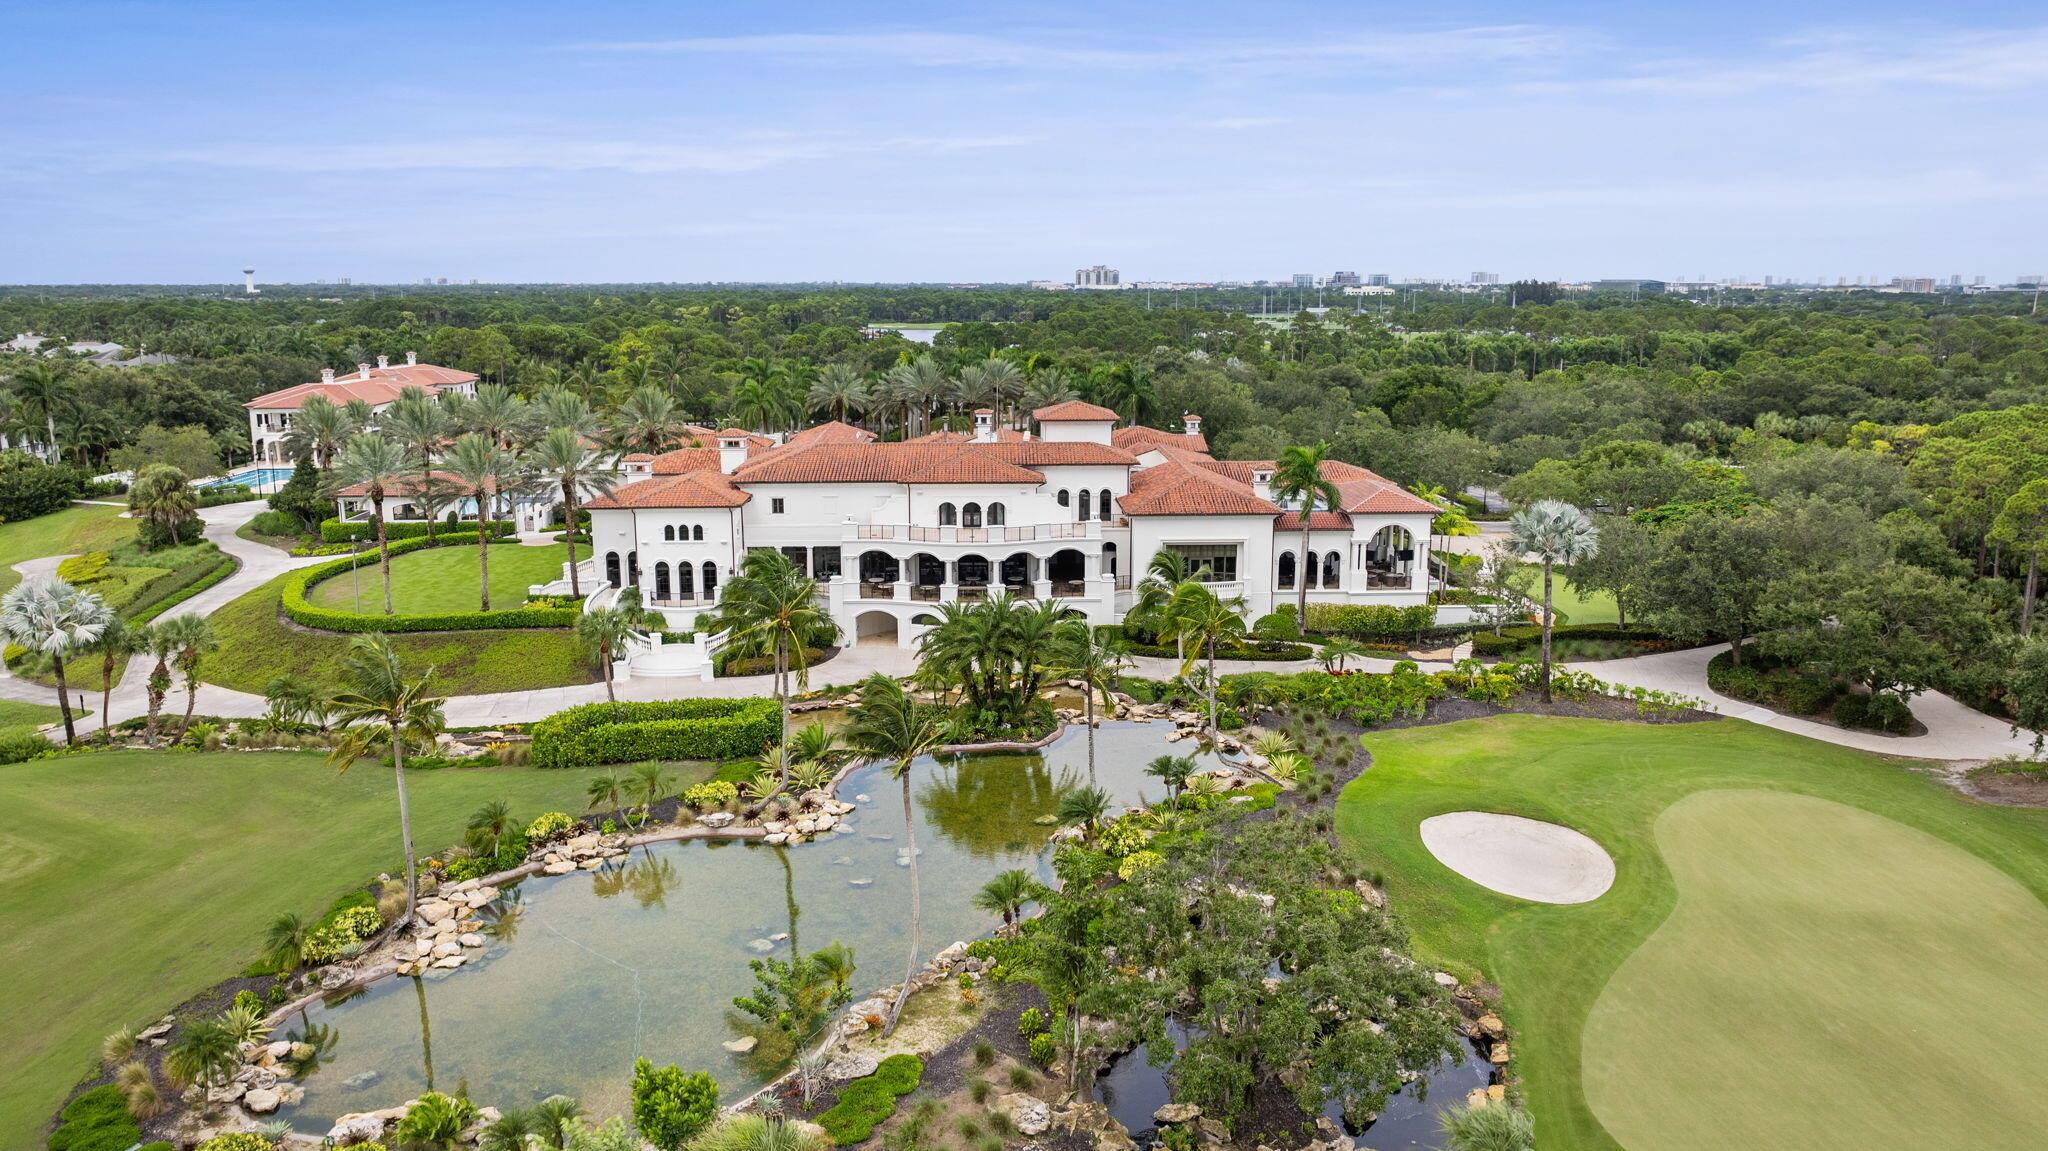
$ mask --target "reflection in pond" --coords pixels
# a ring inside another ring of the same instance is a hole
[[[319,1074],[304,1078],[306,1101],[287,1115],[300,1130],[324,1130],[338,1114],[390,1106],[427,1090],[429,1076],[444,1089],[465,1081],[473,1099],[503,1108],[530,1106],[555,1093],[574,1095],[596,1116],[622,1113],[634,1057],[709,1071],[734,1098],[778,1071],[787,1054],[763,1041],[752,1055],[732,1056],[720,1044],[749,1033],[731,1003],[754,987],[748,959],[796,954],[798,929],[810,950],[843,942],[859,965],[849,983],[856,997],[900,977],[908,935],[909,880],[899,786],[882,767],[862,767],[849,774],[838,794],[857,808],[834,835],[794,849],[704,841],[649,845],[599,871],[526,880],[486,914],[486,944],[463,968],[378,984],[311,1009],[310,1021],[346,1035]],[[1018,866],[1043,872],[1042,849],[1062,790],[1086,775],[1086,741],[1077,729],[1040,753],[918,761],[911,774],[921,856],[924,953],[989,932],[996,919],[972,906],[973,894],[994,874]],[[1121,804],[1159,791],[1142,767],[1166,748],[1167,725],[1107,724],[1097,733],[1097,777]]]

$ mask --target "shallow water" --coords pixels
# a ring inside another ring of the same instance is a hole
[[[793,849],[699,841],[651,845],[598,872],[528,879],[510,892],[490,946],[463,968],[422,977],[383,980],[337,1004],[311,1010],[281,1030],[294,1039],[309,1026],[328,1049],[318,1071],[303,1080],[307,1099],[286,1114],[300,1130],[322,1131],[340,1114],[395,1105],[428,1089],[465,1089],[480,1104],[523,1107],[554,1093],[571,1094],[597,1115],[623,1112],[634,1058],[710,1071],[732,1099],[776,1073],[789,1053],[764,1046],[750,1057],[729,1056],[719,1044],[755,1032],[730,1004],[753,987],[747,960],[842,942],[854,948],[856,995],[901,979],[911,957],[901,787],[879,767],[863,767],[844,780],[838,795],[859,807],[843,832]],[[920,759],[911,776],[919,849],[923,923],[918,962],[955,940],[974,938],[994,928],[992,917],[971,907],[972,894],[993,874],[1012,867],[1044,868],[1048,816],[1065,788],[1089,781],[1086,735],[1072,729],[1042,753]],[[1142,770],[1157,754],[1193,751],[1193,744],[1167,744],[1168,724],[1109,724],[1096,733],[1096,781],[1125,803],[1161,792]]]

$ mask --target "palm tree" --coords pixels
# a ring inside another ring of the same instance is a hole
[[[616,482],[614,473],[604,465],[602,456],[575,427],[564,424],[553,428],[536,443],[528,455],[528,462],[543,479],[559,486],[568,530],[568,558],[572,595],[581,596],[576,551],[577,514],[582,493],[586,490],[601,495],[610,494]]]
[[[406,870],[406,904],[396,926],[402,928],[412,920],[417,892],[416,866],[404,772],[404,756],[406,743],[429,741],[446,726],[441,699],[427,694],[433,668],[415,680],[404,678],[398,655],[385,635],[375,634],[354,638],[343,663],[343,688],[333,698],[336,720],[345,727],[327,760],[342,771],[381,747],[388,746],[392,757]]]
[[[155,625],[168,641],[175,645],[174,665],[179,673],[188,697],[187,705],[177,738],[182,739],[191,722],[196,703],[196,694],[199,682],[197,673],[202,656],[218,648],[219,642],[213,629],[206,619],[193,613],[185,613]]]
[[[1194,774],[1196,766],[1193,756],[1161,755],[1152,760],[1146,769],[1146,774],[1162,781],[1168,789],[1168,797],[1170,801],[1177,798],[1190,776]]]
[[[1140,423],[1144,410],[1157,408],[1158,398],[1149,373],[1142,365],[1127,361],[1104,368],[1095,378],[1099,401],[1111,408],[1120,410],[1127,404],[1130,411],[1130,424]]]
[[[572,1097],[556,1093],[544,1099],[530,1111],[534,1125],[534,1134],[542,1139],[544,1146],[558,1151],[569,1146],[583,1112],[581,1105]]]
[[[992,355],[980,365],[981,387],[991,396],[997,409],[1004,413],[1005,422],[1013,424],[1015,403],[1022,393],[1025,385],[1025,377],[1015,364],[998,356]]]
[[[386,497],[391,488],[403,480],[407,466],[404,449],[395,443],[375,435],[361,434],[350,439],[337,460],[330,479],[339,488],[362,484],[371,503],[381,576],[383,580],[384,614],[393,614],[389,547],[383,510]]]
[[[631,794],[637,799],[641,810],[642,826],[651,819],[652,808],[668,796],[673,784],[673,777],[658,762],[645,762],[633,766],[630,784]]]
[[[1056,809],[1056,817],[1062,825],[1082,827],[1085,835],[1093,834],[1101,818],[1111,810],[1113,802],[1108,792],[1097,785],[1084,785],[1062,794]]]
[[[877,672],[862,683],[860,700],[853,707],[848,742],[863,757],[888,764],[890,773],[900,782],[911,893],[911,936],[908,969],[883,1036],[892,1033],[916,973],[921,936],[921,913],[918,852],[910,784],[912,767],[917,758],[930,754],[943,740],[947,721],[943,709],[916,699],[897,681]]]
[[[1024,413],[1080,398],[1074,386],[1072,376],[1061,368],[1049,368],[1033,374],[1022,392],[1020,407]]]
[[[652,385],[634,389],[616,409],[612,439],[622,451],[638,451],[658,454],[674,448],[683,438],[685,424],[673,396]]]
[[[577,620],[574,632],[588,653],[599,660],[609,701],[616,704],[614,663],[624,653],[633,636],[661,617],[649,613],[641,607],[637,588],[621,589],[611,607],[585,611]]]
[[[165,1059],[165,1069],[178,1081],[188,1084],[210,1085],[232,1073],[240,1060],[236,1037],[219,1018],[203,1018],[187,1023],[172,1044]]]
[[[411,457],[415,469],[414,492],[427,512],[426,533],[432,539],[435,529],[434,511],[430,494],[436,486],[433,464],[434,454],[441,450],[450,434],[452,423],[446,408],[417,388],[408,387],[383,415],[380,426],[383,433],[403,447]]]
[[[1311,517],[1319,502],[1325,509],[1334,510],[1340,498],[1336,485],[1323,474],[1321,469],[1328,450],[1328,444],[1318,443],[1312,446],[1295,445],[1284,449],[1271,479],[1271,488],[1275,499],[1285,505],[1295,505],[1301,529],[1301,540],[1296,569],[1298,635],[1306,635],[1306,616],[1307,566],[1310,561]]]
[[[287,912],[277,915],[266,932],[266,957],[281,974],[292,974],[303,964],[306,948],[313,926],[296,913]]]
[[[1552,635],[1554,624],[1553,599],[1553,568],[1558,565],[1570,566],[1593,557],[1598,551],[1598,530],[1581,510],[1563,501],[1541,500],[1510,517],[1509,534],[1511,546],[1520,554],[1534,557],[1541,564],[1543,593],[1541,628],[1540,698],[1546,703],[1551,702]]]
[[[23,581],[0,598],[0,633],[22,647],[49,655],[68,745],[76,742],[74,720],[65,675],[64,658],[95,644],[114,616],[99,595],[79,589],[56,576]]]
[[[776,696],[781,711],[780,764],[779,785],[787,785],[791,674],[799,691],[808,687],[808,650],[835,637],[836,626],[816,602],[816,584],[779,551],[760,549],[747,552],[737,575],[725,585],[720,595],[716,626],[729,631],[731,649],[744,655],[773,654]]]
[[[595,437],[603,426],[585,398],[569,389],[558,384],[542,388],[531,405],[542,427],[550,429],[567,428],[583,437]]]
[[[156,746],[159,718],[163,704],[172,683],[171,662],[179,650],[178,638],[159,625],[148,628],[143,637],[144,650],[155,659],[146,683],[148,717],[144,732],[145,741],[152,749]]]
[[[1409,485],[1408,491],[1438,508],[1431,521],[1430,557],[1435,557],[1437,537],[1474,536],[1479,534],[1479,530],[1460,506],[1455,503],[1442,485],[1418,483]],[[1426,574],[1434,575],[1426,568]]]
[[[616,811],[623,809],[627,786],[626,780],[615,770],[609,770],[591,779],[585,788],[589,811],[607,810]]]
[[[502,384],[488,383],[479,387],[475,398],[461,404],[456,409],[456,422],[465,429],[482,435],[502,448],[511,448],[529,425],[531,414],[529,407],[512,389]]]
[[[26,417],[40,420],[45,426],[47,437],[45,446],[50,463],[56,462],[59,456],[56,423],[56,413],[69,407],[74,397],[74,388],[60,368],[42,360],[35,360],[15,372],[12,377],[13,390]]]
[[[481,1151],[533,1151],[533,1139],[538,1137],[536,1117],[530,1110],[511,1108],[503,1111],[499,1117],[483,1129],[478,1138],[478,1145]]]
[[[1089,773],[1091,781],[1095,778],[1096,701],[1098,693],[1106,697],[1114,689],[1121,672],[1131,664],[1120,640],[1106,638],[1085,620],[1069,620],[1061,623],[1050,670],[1054,677],[1081,682],[1085,700]]]
[[[291,426],[284,438],[285,446],[295,459],[311,458],[320,469],[324,480],[349,439],[361,431],[344,408],[336,406],[324,396],[316,395],[307,398],[292,419]]]
[[[1362,658],[1365,650],[1352,640],[1342,636],[1337,636],[1325,641],[1317,654],[1318,659],[1326,669],[1343,670],[1347,661],[1354,658]]]
[[[490,612],[489,565],[488,557],[493,513],[500,495],[523,482],[526,471],[517,457],[480,434],[468,433],[458,438],[444,460],[445,468],[472,492],[478,508],[478,555],[480,567],[480,599],[482,612]]]
[[[118,615],[111,615],[106,626],[92,648],[102,656],[102,720],[101,743],[106,744],[112,742],[109,717],[111,689],[116,673],[123,661],[147,648],[149,633],[148,625],[130,625]]]
[[[808,410],[829,412],[836,420],[845,421],[852,414],[866,411],[869,400],[867,386],[860,370],[853,365],[845,363],[833,363],[825,366],[810,386],[806,400]]]
[[[142,545],[149,549],[160,547],[167,538],[173,547],[181,544],[179,529],[197,513],[198,501],[188,477],[177,468],[162,464],[152,464],[141,468],[129,490],[129,504],[132,514],[147,526],[141,535]]]
[[[1221,600],[1204,584],[1190,580],[1177,587],[1165,610],[1166,624],[1179,641],[1183,641],[1186,654],[1180,674],[1185,677],[1191,673],[1197,659],[1207,657],[1205,688],[1208,707],[1207,723],[1210,744],[1217,742],[1218,726],[1216,691],[1215,650],[1218,642],[1244,633],[1242,597]]]
[[[469,818],[466,829],[470,844],[480,855],[495,857],[504,838],[512,828],[513,822],[509,806],[504,800],[493,800],[478,808]]]
[[[974,897],[974,907],[1000,915],[1005,928],[1011,927],[1017,920],[1024,904],[1037,900],[1044,888],[1024,869],[1010,869],[998,874],[987,882]]]
[[[1169,630],[1164,625],[1163,615],[1175,591],[1183,582],[1203,580],[1209,570],[1206,566],[1190,571],[1184,555],[1171,549],[1163,548],[1154,553],[1148,564],[1146,576],[1136,584],[1133,606],[1126,616],[1127,622],[1135,618],[1163,639]],[[1177,646],[1177,653],[1184,658],[1184,650]],[[1176,635],[1176,644],[1181,643]]]

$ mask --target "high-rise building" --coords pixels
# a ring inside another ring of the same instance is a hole
[[[1363,281],[1359,273],[1352,271],[1336,271],[1327,279],[1326,284],[1332,287],[1349,287],[1362,285]]]
[[[1120,286],[1120,274],[1117,269],[1099,264],[1077,270],[1074,281],[1075,287],[1098,288]]]
[[[1368,275],[1366,279],[1367,286],[1382,287],[1389,286],[1391,282],[1389,273],[1374,273]]]
[[[243,270],[245,278],[245,294],[250,295],[258,294],[254,279],[255,268],[246,266]]]
[[[1469,284],[1485,286],[1499,284],[1500,280],[1499,274],[1487,272],[1473,272],[1469,279]]]
[[[1314,288],[1316,284],[1316,276],[1311,273],[1298,273],[1291,276],[1291,286],[1298,289]]]

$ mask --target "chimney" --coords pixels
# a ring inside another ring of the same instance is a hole
[[[322,378],[321,382],[325,384],[330,384],[334,382],[335,376],[334,370],[330,367],[322,369]]]
[[[735,431],[727,431],[719,435],[720,466],[722,473],[731,474],[744,464],[748,454],[746,433]]]
[[[381,370],[389,368],[389,357],[381,354],[377,356],[377,367]]]
[[[417,353],[409,350],[406,355],[406,361],[408,366],[415,366],[417,363]]]
[[[994,427],[994,414],[991,409],[981,408],[973,412],[974,432],[974,441],[978,443],[988,443],[995,442],[996,438]]]
[[[359,378],[367,379],[370,372],[370,365],[366,362],[358,362],[357,366]]]
[[[1198,414],[1191,412],[1184,412],[1183,419],[1184,433],[1191,437],[1201,435],[1201,418]]]
[[[1273,497],[1271,482],[1273,477],[1273,469],[1269,466],[1257,467],[1252,470],[1252,486],[1254,495],[1258,498],[1271,501]],[[1200,417],[1196,417],[1198,423]]]

